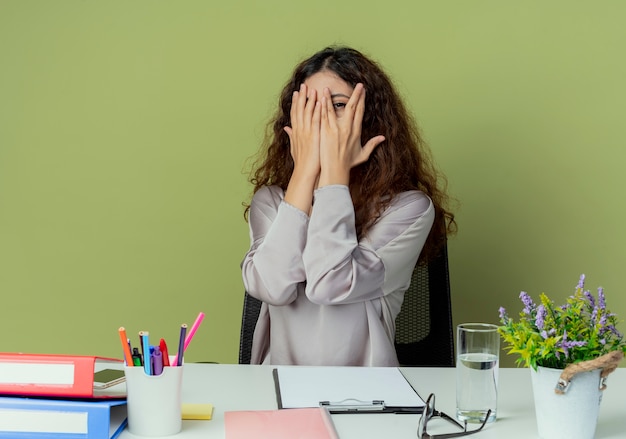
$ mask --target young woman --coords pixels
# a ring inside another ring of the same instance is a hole
[[[253,341],[252,364],[394,366],[398,364],[394,346],[395,322],[418,257],[427,258],[435,253],[454,224],[453,215],[446,210],[447,197],[415,125],[389,79],[377,64],[356,50],[344,47],[329,47],[299,64],[281,93],[278,111],[269,126],[264,144],[251,178],[255,193],[246,212],[250,230],[251,246],[242,263],[242,274],[246,291],[263,302]]]

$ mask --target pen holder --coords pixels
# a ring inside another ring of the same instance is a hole
[[[130,433],[143,436],[163,436],[176,434],[180,432],[182,427],[181,401],[183,366],[175,367],[166,366],[160,375],[151,376],[146,374],[143,367],[125,367],[127,394],[128,426]]]

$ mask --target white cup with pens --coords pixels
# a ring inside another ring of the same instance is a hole
[[[140,332],[140,340],[142,347],[142,352],[140,360],[125,347],[129,345],[123,342],[125,360],[126,364],[125,368],[127,393],[128,427],[130,433],[141,436],[166,436],[179,433],[182,428],[182,415],[181,410],[182,404],[183,354],[205,314],[200,313],[191,330],[187,334],[187,324],[182,324],[177,354],[170,357],[163,338],[157,346],[149,345],[149,333],[145,331]],[[119,328],[121,338],[123,328]]]
[[[126,367],[128,423],[129,431],[133,434],[143,436],[164,436],[176,434],[181,431],[182,425],[181,405],[182,401],[182,388],[183,366],[164,366],[161,375],[146,375],[142,367]]]

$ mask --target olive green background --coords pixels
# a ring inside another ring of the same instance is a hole
[[[255,153],[281,89],[296,62],[333,43],[351,45],[377,59],[393,78],[418,121],[442,171],[448,176],[450,191],[458,200],[459,233],[449,243],[454,322],[483,321],[496,323],[501,304],[514,316],[522,309],[517,296],[522,289],[537,297],[543,290],[560,303],[572,293],[581,273],[586,273],[590,289],[603,285],[612,311],[626,317],[624,265],[626,259],[624,115],[626,96],[626,3],[619,1],[405,1],[321,0],[313,2],[278,1],[146,0],[0,0],[0,350],[121,356],[117,328],[123,324],[131,335],[142,329],[176,344],[178,326],[203,311],[208,315],[187,352],[187,361],[236,362],[243,289],[239,267],[249,240],[242,205],[250,196],[245,160]]]

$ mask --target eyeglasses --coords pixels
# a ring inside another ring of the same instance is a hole
[[[468,431],[467,428],[467,421],[462,425],[454,419],[448,415],[435,409],[435,394],[430,394],[426,401],[424,410],[418,424],[417,435],[418,439],[443,439],[459,437],[472,434],[482,430],[490,416],[491,410],[487,411],[485,418],[480,427],[474,430]],[[455,433],[431,435],[427,433],[427,422],[433,417],[440,417],[460,428],[464,430],[461,432]]]

